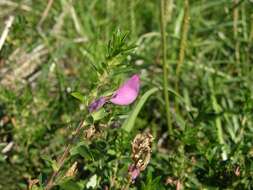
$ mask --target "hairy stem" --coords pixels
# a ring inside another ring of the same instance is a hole
[[[71,147],[72,142],[78,137],[81,131],[81,130],[84,126],[84,122],[82,120],[79,125],[75,131],[74,137],[73,137],[71,142],[66,146],[64,151],[60,158],[58,159],[57,164],[57,170],[55,170],[49,178],[46,185],[45,190],[49,190],[54,186],[54,182],[60,171],[69,154]]]

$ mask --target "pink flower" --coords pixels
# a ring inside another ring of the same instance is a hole
[[[110,102],[111,102],[117,105],[128,105],[134,102],[136,99],[138,95],[140,86],[140,79],[138,75],[136,74],[135,74],[118,89],[114,94],[110,100]]]
[[[128,169],[128,172],[132,182],[134,182],[140,174],[140,169],[138,168],[133,164],[131,164]]]
[[[108,100],[112,103],[118,105],[128,105],[134,102],[136,99],[138,95],[140,86],[140,79],[138,75],[136,74],[135,74],[121,86],[115,91],[111,97],[101,97],[98,99],[92,102],[88,107],[90,113],[96,111],[100,108],[106,103],[108,102]]]

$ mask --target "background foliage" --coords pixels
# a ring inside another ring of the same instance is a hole
[[[4,21],[10,15],[14,15],[14,22],[0,54],[0,189],[27,189],[32,179],[40,180],[33,189],[43,189],[46,179],[57,167],[56,159],[63,152],[66,145],[73,136],[73,131],[81,120],[86,119],[87,126],[95,126],[97,132],[92,140],[80,136],[73,144],[70,155],[64,165],[55,189],[121,189],[127,182],[127,172],[131,159],[131,142],[136,134],[149,129],[154,137],[151,160],[146,170],[142,172],[136,183],[131,185],[129,189],[174,189],[180,185],[186,189],[253,189],[253,143],[252,112],[253,106],[252,87],[253,73],[251,65],[253,60],[253,3],[249,0],[232,1],[222,0],[190,0],[189,13],[189,27],[185,56],[179,76],[176,71],[179,54],[184,12],[184,1],[166,0],[166,28],[167,36],[169,72],[168,76],[174,137],[168,137],[163,96],[160,90],[151,95],[142,107],[131,131],[126,132],[120,128],[137,103],[125,107],[106,105],[101,115],[93,117],[87,114],[87,105],[96,98],[114,91],[123,81],[134,73],[140,73],[142,86],[137,102],[141,100],[144,93],[153,88],[162,89],[161,41],[159,23],[159,1],[149,0],[100,0],[55,0],[44,21],[40,22],[48,1],[15,0],[0,1],[0,31],[4,30]],[[64,178],[65,172],[77,161],[77,174]],[[72,96],[72,92],[78,92],[79,101]],[[222,145],[219,140],[220,135],[225,140]],[[225,161],[222,156],[224,152],[228,155]],[[177,101],[179,105],[179,111],[176,110]],[[217,130],[220,126],[222,130],[220,134]],[[178,93],[176,87],[178,81]]]

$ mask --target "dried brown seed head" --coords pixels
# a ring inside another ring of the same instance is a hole
[[[151,151],[152,151],[151,147],[153,139],[153,136],[149,133],[144,133],[140,134],[137,134],[132,143],[132,156],[131,154],[132,160],[133,160],[136,167],[141,171],[145,170],[150,160],[151,156]]]

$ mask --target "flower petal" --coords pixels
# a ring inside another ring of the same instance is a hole
[[[114,94],[110,100],[113,104],[120,105],[128,105],[134,102],[136,99],[138,95],[140,86],[140,79],[138,75],[136,74],[135,74],[118,89]]]
[[[133,164],[131,164],[128,169],[128,172],[132,181],[135,181],[140,174],[140,172],[139,168],[138,168]]]
[[[88,107],[89,112],[91,113],[95,111],[96,111],[103,106],[106,102],[107,101],[105,97],[100,97],[100,98],[92,102]]]

